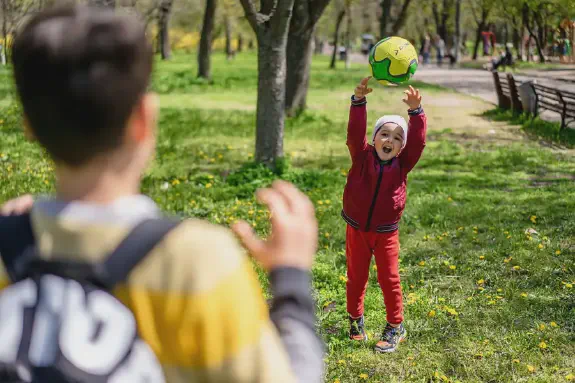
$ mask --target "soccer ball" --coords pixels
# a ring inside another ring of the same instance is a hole
[[[369,61],[372,71],[373,77],[379,82],[384,85],[390,85],[402,83],[409,80],[416,71],[418,64],[418,55],[412,44],[408,41],[399,37],[387,37],[376,44],[372,49],[369,56]]]

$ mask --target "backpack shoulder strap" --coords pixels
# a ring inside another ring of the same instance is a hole
[[[22,258],[29,247],[35,244],[35,240],[33,232],[29,212],[21,215],[0,217],[0,257],[12,282],[16,281],[16,274],[17,262]]]
[[[119,283],[125,281],[131,272],[153,249],[170,231],[180,224],[179,220],[167,218],[162,218],[158,219],[149,219],[144,221],[137,225],[103,263],[96,265],[96,272],[98,280],[105,286],[111,289]]]

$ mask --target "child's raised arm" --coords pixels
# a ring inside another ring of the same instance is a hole
[[[367,87],[368,82],[372,77],[365,77],[355,89],[354,95],[352,98],[352,104],[350,110],[347,138],[347,145],[349,149],[352,160],[353,162],[358,154],[364,151],[368,147],[366,136],[367,123],[366,96],[374,90]]]
[[[421,100],[422,98],[419,91],[410,86],[409,90],[405,91],[407,97],[402,100],[409,106],[409,125],[407,141],[405,148],[399,157],[402,167],[407,172],[411,171],[420,158],[426,143],[426,132],[427,126],[426,121],[426,117],[421,106]]]

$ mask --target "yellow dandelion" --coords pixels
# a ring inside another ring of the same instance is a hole
[[[539,348],[541,349],[545,349],[547,348],[547,344],[543,341],[542,340],[539,344]]]
[[[539,244],[538,247],[539,249],[543,249],[544,248],[543,244]]]
[[[323,203],[323,200],[320,200],[316,202],[320,205],[323,205],[324,201]]]
[[[456,317],[458,316],[458,312],[455,309],[451,308],[448,307],[446,310],[448,313],[449,314]]]
[[[492,305],[496,303],[494,300],[490,300],[488,303],[488,305]]]
[[[546,327],[545,324],[541,323],[538,327],[539,330],[541,331],[545,330]]]
[[[428,317],[430,317],[431,318],[436,316],[436,311],[434,310],[432,310],[428,312]]]
[[[449,380],[447,376],[443,375],[441,375],[441,380],[445,382],[448,382]]]
[[[473,297],[471,296],[467,298],[467,301],[472,301],[473,299]]]
[[[554,328],[557,328],[558,326],[556,322],[552,321],[551,323],[550,321],[550,326]]]
[[[347,282],[347,280],[348,280],[346,276],[341,275],[339,278],[342,282]]]
[[[514,268],[512,269],[516,270],[516,271],[521,269],[521,267],[517,265],[512,267]]]
[[[449,197],[446,199],[450,202],[452,202],[453,201],[452,197]]]
[[[367,380],[368,379],[368,375],[364,373],[363,373],[359,375],[359,379],[360,378],[364,380]]]
[[[333,383],[340,383],[340,380],[339,379],[335,379]]]
[[[205,183],[205,188],[207,189],[212,187],[212,184],[211,183],[207,183],[206,185]]]
[[[565,378],[568,381],[574,381],[575,379],[575,375],[574,375],[570,373],[571,374],[566,375]]]
[[[527,367],[526,365],[527,369],[530,373],[534,373],[535,371],[535,367],[531,365],[527,365]]]
[[[556,250],[555,253],[556,255],[560,255],[561,253],[561,251],[560,250]]]
[[[483,285],[485,281],[483,280],[485,279],[481,279],[477,281],[478,286],[479,285]]]
[[[524,292],[524,293],[519,294],[521,295],[521,297],[525,298],[529,295],[528,294]]]
[[[534,215],[530,217],[530,221],[535,224],[537,219],[538,218]]]
[[[441,302],[445,302],[446,299],[442,297],[440,297],[439,299],[438,297],[438,302],[443,303]]]
[[[330,236],[330,233],[327,233],[327,232],[323,235],[327,238],[331,237]]]
[[[566,288],[570,289],[574,286],[570,283],[566,283],[565,286]]]
[[[340,360],[339,359],[338,364],[343,365],[347,364],[346,363],[345,360]]]
[[[504,263],[508,263],[514,258],[510,257],[505,259],[504,258]]]
[[[501,293],[503,291],[500,287],[499,289],[498,287],[497,292]]]
[[[480,286],[479,288],[478,286],[478,290],[480,291],[484,291],[484,288]]]
[[[372,269],[375,271],[377,271],[377,265],[373,265]]]
[[[456,265],[451,265],[448,267],[452,270],[455,270],[456,269]]]
[[[517,364],[521,362],[520,361],[519,359],[513,359],[512,362]]]
[[[481,255],[483,256],[479,256],[479,258],[480,260],[484,260],[485,258],[485,256]]]
[[[426,262],[424,261],[420,261],[419,264],[419,266],[423,266],[421,267],[425,266]]]

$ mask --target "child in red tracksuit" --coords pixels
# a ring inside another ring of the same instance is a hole
[[[359,84],[352,99],[348,129],[347,142],[352,162],[344,192],[342,216],[347,223],[346,240],[347,275],[347,308],[350,318],[350,338],[354,340],[367,340],[364,325],[364,300],[372,255],[375,256],[379,284],[383,292],[388,322],[381,339],[376,346],[376,352],[394,352],[407,333],[403,325],[403,305],[398,265],[399,247],[398,225],[405,206],[407,176],[418,161],[425,146],[426,130],[426,118],[421,106],[421,97],[418,91],[410,87],[403,100],[409,107],[408,113],[410,117],[409,127],[401,116],[383,116],[376,122],[372,137],[372,145],[368,144],[366,137],[367,114],[366,109],[366,95],[373,91],[367,87],[369,76]]]

